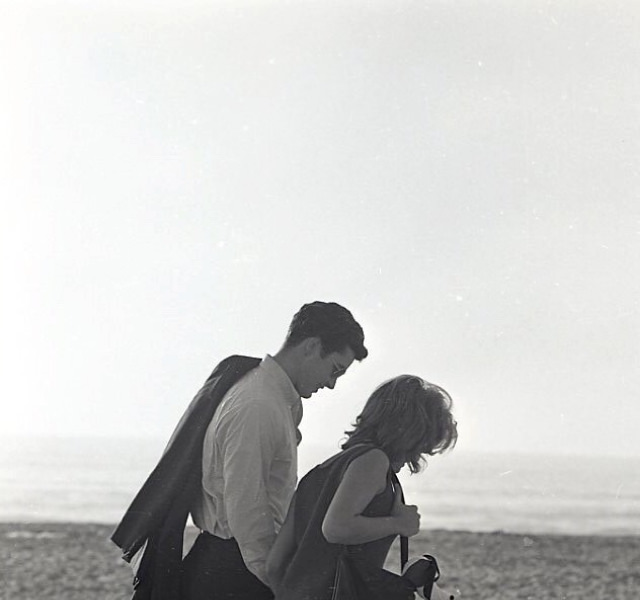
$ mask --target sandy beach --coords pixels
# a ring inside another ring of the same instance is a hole
[[[441,583],[459,598],[473,600],[530,600],[543,598],[547,600],[634,600],[640,596],[640,537],[547,536],[495,533],[428,531],[410,539],[410,556],[429,552],[438,558],[442,572]],[[22,524],[0,523],[1,599],[7,600],[125,600],[131,596],[131,569],[120,558],[119,551],[108,539],[113,526],[92,524]],[[398,570],[399,552],[395,546],[390,553],[388,568]]]

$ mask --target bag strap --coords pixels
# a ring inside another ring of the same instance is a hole
[[[401,570],[403,570],[408,561],[409,548],[408,545],[408,538],[404,536],[401,536],[400,539],[401,564]]]
[[[401,570],[403,570],[405,566],[408,561],[409,549],[409,544],[407,536],[400,536],[400,562]],[[405,503],[404,495],[402,487],[395,473],[392,472],[392,476],[391,478],[395,493],[399,493],[401,498],[402,502]]]

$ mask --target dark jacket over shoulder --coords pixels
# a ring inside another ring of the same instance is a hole
[[[204,436],[217,407],[228,390],[247,373],[259,365],[261,359],[237,355],[227,358],[217,365],[182,417],[158,464],[143,485],[110,538],[123,552],[123,559],[128,562],[144,547],[144,552],[134,580],[134,600],[178,600],[180,592],[180,583],[184,528],[194,499],[200,488],[202,476],[202,447]]]

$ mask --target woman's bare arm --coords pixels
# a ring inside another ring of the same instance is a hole
[[[364,543],[395,534],[410,536],[419,531],[419,515],[415,506],[405,506],[399,497],[395,498],[391,514],[386,517],[366,517],[361,514],[374,497],[385,489],[387,475],[389,468],[389,461],[385,453],[378,449],[374,449],[356,458],[348,467],[325,516],[322,526],[323,534],[329,543],[356,544]]]

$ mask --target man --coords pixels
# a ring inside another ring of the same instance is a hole
[[[302,307],[292,320],[284,345],[277,353],[260,361],[245,357],[231,357],[218,365],[185,414],[158,466],[134,501],[112,538],[124,550],[127,561],[145,544],[143,560],[137,574],[135,599],[215,600],[219,598],[238,600],[267,600],[273,597],[268,585],[265,566],[267,556],[285,516],[297,480],[297,445],[301,437],[297,428],[302,417],[301,397],[306,399],[321,388],[332,388],[354,361],[367,357],[362,329],[347,309],[335,303],[313,302]],[[181,543],[177,534],[190,510],[196,526],[202,531],[180,569],[176,567]],[[181,584],[175,580],[182,569]]]

